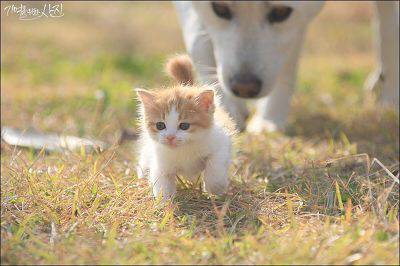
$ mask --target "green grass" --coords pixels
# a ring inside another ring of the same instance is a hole
[[[164,207],[152,198],[150,189],[145,180],[138,180],[135,173],[135,141],[114,146],[102,153],[92,152],[46,153],[16,148],[1,142],[1,264],[135,264],[153,263],[252,264],[399,264],[399,187],[384,169],[396,176],[399,170],[399,113],[379,108],[375,96],[362,90],[363,82],[374,65],[370,23],[371,7],[363,3],[328,3],[325,9],[310,28],[301,63],[298,85],[286,131],[259,135],[241,134],[238,138],[230,172],[231,184],[228,194],[222,197],[209,197],[196,186],[181,184],[176,200]],[[2,16],[1,99],[1,124],[23,129],[34,128],[42,131],[94,137],[115,144],[122,130],[136,128],[136,104],[131,87],[162,87],[168,82],[162,72],[163,62],[168,55],[183,50],[178,24],[169,3],[117,3],[113,14],[106,3],[95,4],[97,12],[88,14],[88,4],[65,3],[66,18],[22,23],[11,17]],[[377,163],[374,158],[385,164],[385,169]],[[100,91],[105,97],[97,97]]]

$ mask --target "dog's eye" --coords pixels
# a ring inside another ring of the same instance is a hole
[[[190,126],[190,124],[185,122],[179,124],[179,129],[184,130],[188,130]]]
[[[292,8],[290,7],[282,6],[278,6],[273,8],[272,9],[268,14],[267,17],[268,21],[272,24],[275,23],[279,23],[284,21],[287,19],[288,19],[292,12]]]
[[[166,126],[164,122],[157,122],[156,125],[157,130],[162,130],[166,128]]]
[[[224,3],[212,2],[212,6],[213,10],[217,16],[224,19],[229,20],[232,18],[232,14],[228,6],[225,4]]]

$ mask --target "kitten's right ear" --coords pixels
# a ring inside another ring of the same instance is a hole
[[[144,104],[149,104],[154,103],[155,97],[155,95],[151,92],[147,90],[139,88],[136,88],[135,90],[137,94],[140,101]]]
[[[213,112],[214,110],[214,91],[212,90],[203,90],[196,98],[196,100],[201,107],[206,111],[209,112],[209,111]]]

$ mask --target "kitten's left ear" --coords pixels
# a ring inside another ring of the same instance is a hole
[[[155,99],[155,95],[151,92],[147,90],[138,88],[135,89],[135,90],[138,96],[140,101],[144,104],[149,104],[153,103]]]
[[[206,110],[207,111],[213,110],[214,106],[214,91],[212,90],[204,90],[196,98],[200,106]]]

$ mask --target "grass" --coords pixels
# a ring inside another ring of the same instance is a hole
[[[226,197],[207,197],[197,186],[182,184],[174,202],[162,208],[152,197],[147,181],[137,179],[135,172],[135,141],[114,146],[102,153],[71,152],[59,154],[20,149],[1,143],[1,264],[135,264],[153,263],[252,264],[399,264],[399,186],[393,181],[399,170],[399,113],[379,108],[373,95],[361,90],[364,80],[375,64],[370,19],[373,11],[369,3],[328,3],[308,32],[300,69],[298,86],[286,132],[268,133],[257,136],[244,133],[239,136],[231,169],[231,185]],[[162,73],[163,62],[168,54],[183,50],[179,28],[171,5],[167,3],[64,3],[65,18],[22,22],[13,17],[2,16],[1,99],[1,124],[23,129],[34,128],[42,131],[94,137],[115,144],[122,130],[135,127],[135,101],[131,91],[132,85],[150,87],[163,85],[167,80]],[[97,97],[100,91],[105,97]]]

